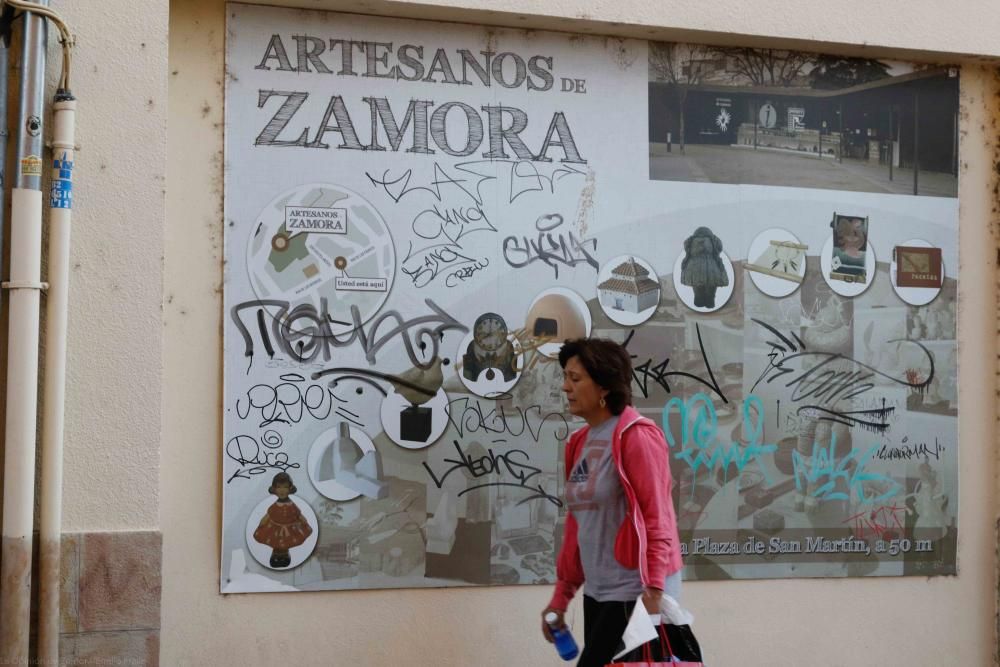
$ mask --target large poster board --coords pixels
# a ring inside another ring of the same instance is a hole
[[[228,4],[226,99],[224,497],[220,590],[234,592],[551,583],[565,517],[563,443],[580,422],[567,413],[555,353],[564,338],[591,335],[622,341],[634,357],[634,403],[667,433],[687,579],[954,574],[957,533],[957,383],[955,302],[957,282],[957,81],[953,70],[766,50],[725,49]]]

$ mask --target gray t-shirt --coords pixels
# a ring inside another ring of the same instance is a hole
[[[581,560],[585,576],[584,593],[597,601],[633,601],[643,591],[639,571],[627,569],[616,560],[614,553],[615,539],[626,516],[627,503],[612,454],[612,435],[619,417],[613,417],[596,427],[592,427],[569,477],[565,492],[568,508],[578,523],[578,539]]]

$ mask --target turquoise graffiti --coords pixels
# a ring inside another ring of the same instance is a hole
[[[743,435],[745,442],[719,442],[717,414],[711,399],[705,393],[698,393],[686,400],[676,397],[667,402],[662,411],[662,426],[668,445],[674,451],[674,458],[685,463],[697,478],[699,470],[704,469],[708,474],[721,468],[725,479],[733,465],[740,474],[745,467],[762,456],[777,451],[777,444],[763,442],[763,430],[764,410],[762,402],[757,396],[751,394],[742,403]],[[681,430],[679,443],[669,424],[669,416],[675,409],[680,417]],[[772,485],[766,469],[761,466],[761,471],[768,486]]]
[[[854,449],[842,456],[837,456],[836,437],[835,432],[827,446],[814,442],[811,456],[803,456],[797,451],[792,452],[793,470],[797,491],[819,500],[840,500],[853,501],[862,505],[882,504],[899,495],[903,489],[902,485],[890,477],[880,473],[866,470],[867,465],[879,447],[877,443],[866,450]]]

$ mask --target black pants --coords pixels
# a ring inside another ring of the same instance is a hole
[[[612,662],[612,657],[622,649],[621,639],[636,601],[617,601],[599,602],[585,595],[584,600],[584,644],[577,667],[603,667]],[[641,661],[643,652],[641,647],[619,659],[618,662]],[[651,643],[654,660],[662,660],[662,653],[658,640]]]

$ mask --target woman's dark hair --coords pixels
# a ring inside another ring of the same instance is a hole
[[[279,472],[274,477],[268,491],[270,494],[275,494],[274,488],[280,484],[287,484],[290,488],[288,493],[293,494],[297,492],[297,490],[289,474],[285,472]]]
[[[594,383],[609,392],[605,398],[607,405],[612,414],[618,416],[632,401],[631,383],[632,379],[632,368],[630,356],[623,346],[613,340],[593,338],[580,338],[565,341],[560,350],[558,358],[561,367],[565,369],[567,362],[576,356]]]

